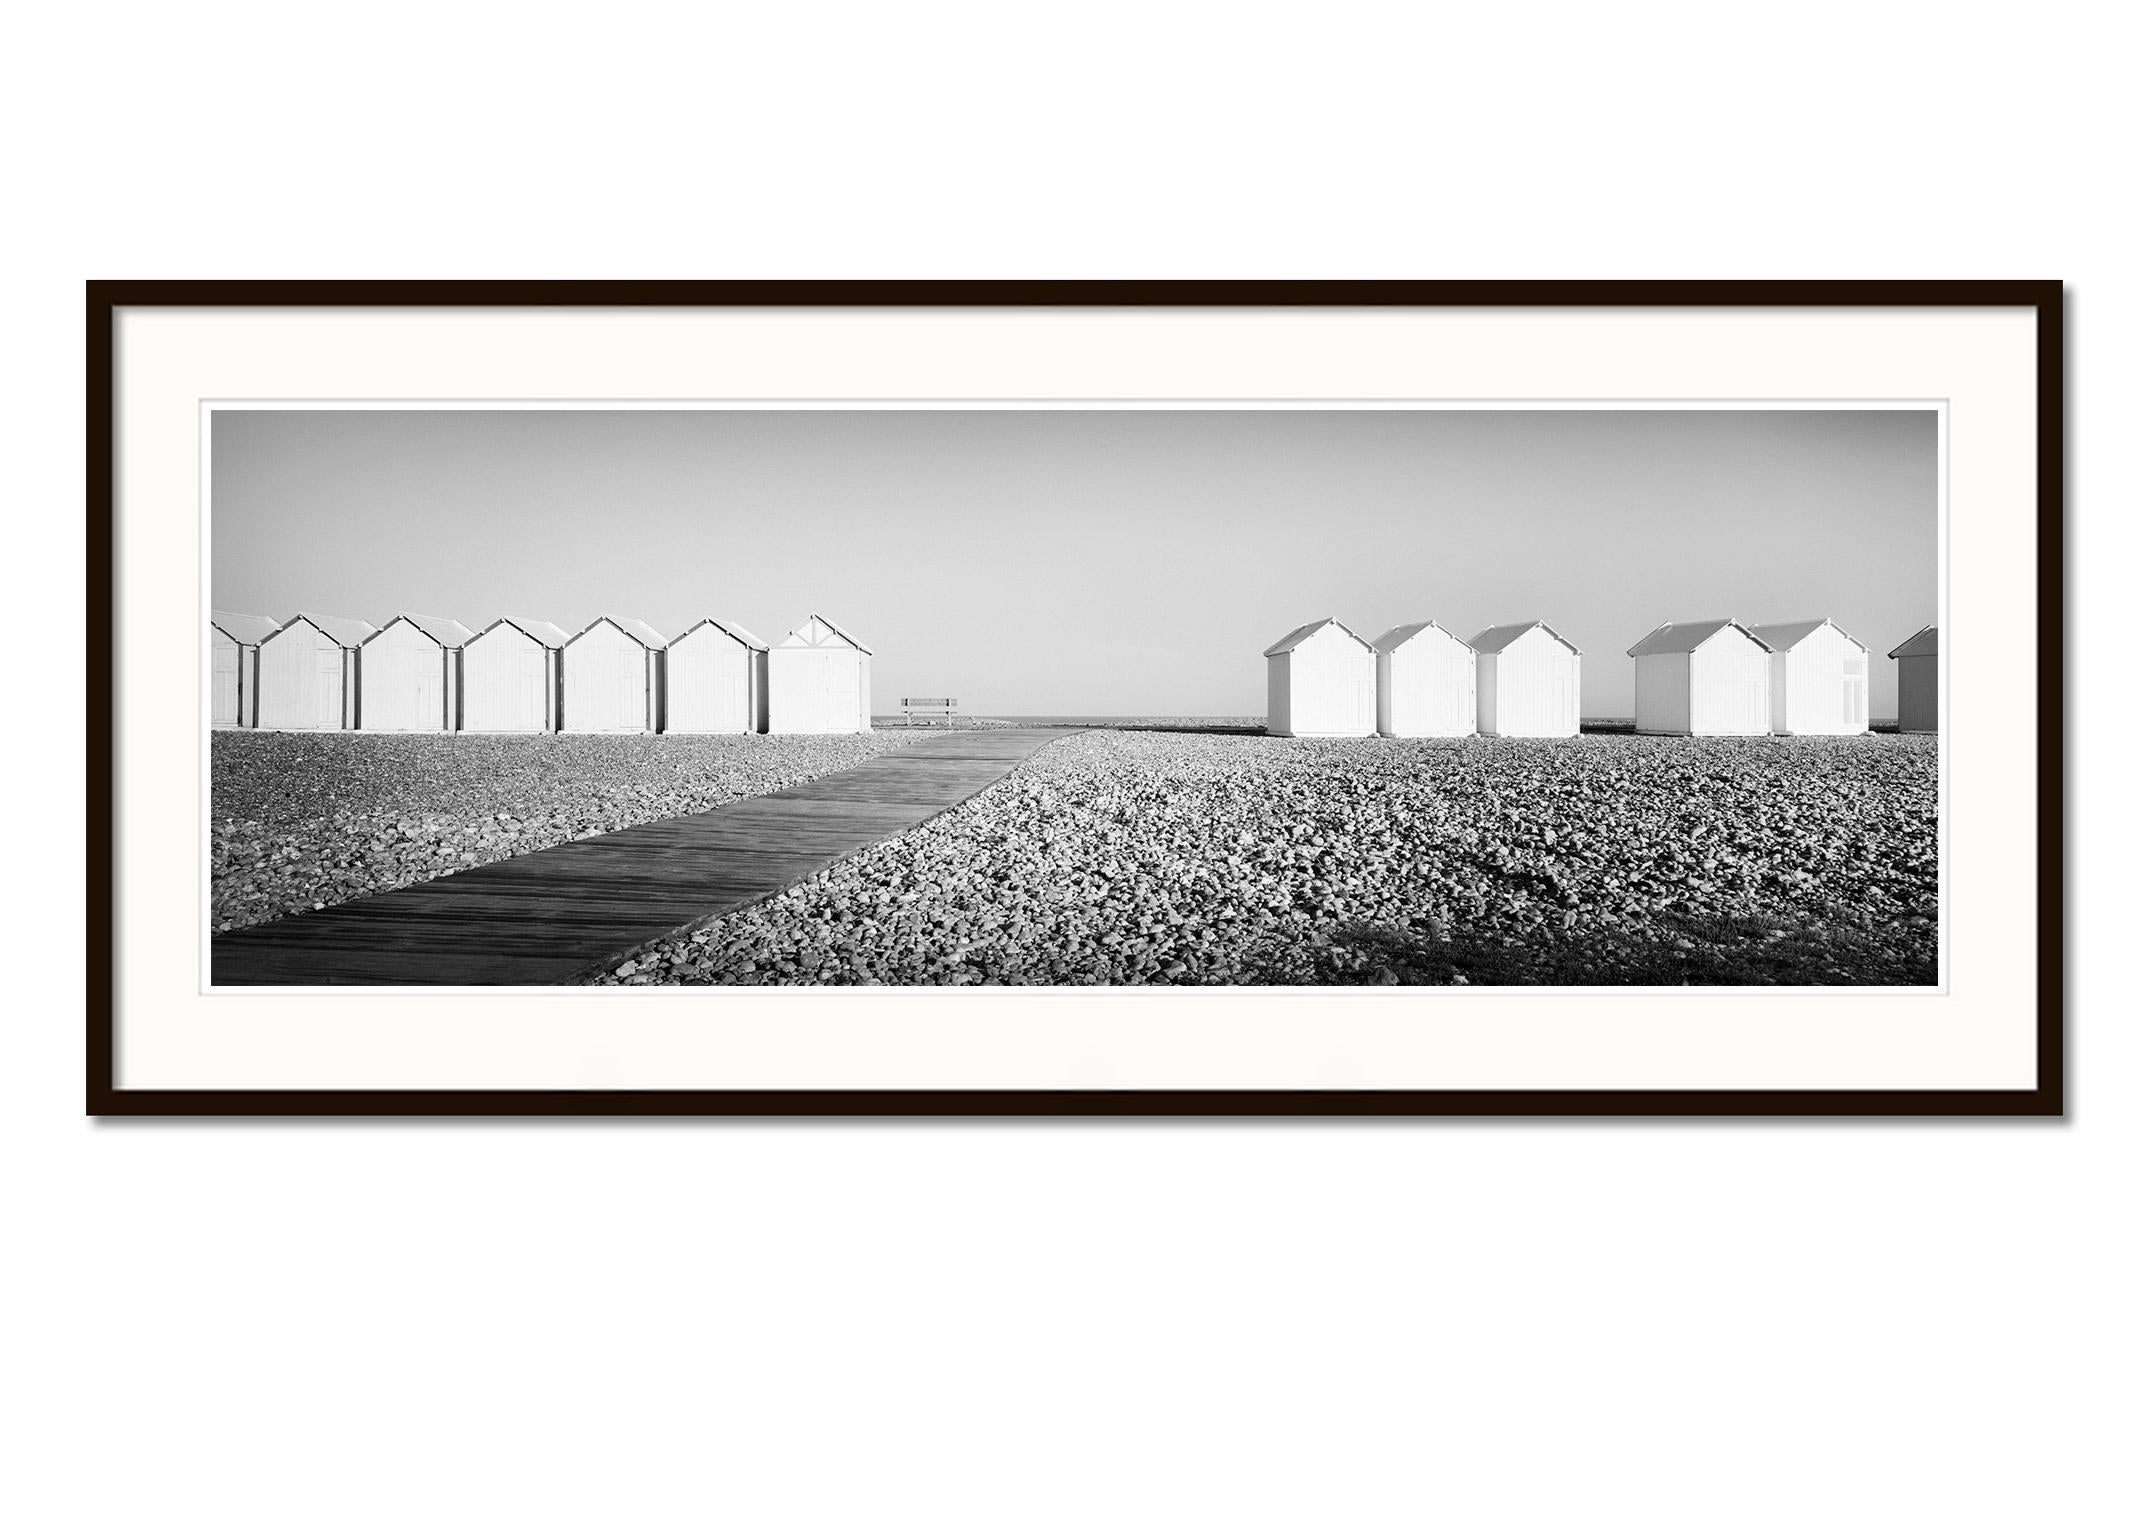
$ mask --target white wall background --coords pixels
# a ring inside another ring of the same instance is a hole
[[[4,1525],[35,1534],[1172,1534],[2129,1534],[2143,1531],[2145,1036],[2127,957],[2142,931],[2138,708],[2086,718],[2074,741],[2076,982],[2070,1125],[112,1125],[80,1117],[79,944],[58,887],[79,879],[80,748],[72,724],[17,717],[9,930],[17,1006],[2,1045]],[[81,279],[264,276],[2065,276],[2072,288],[2075,698],[2120,697],[2118,627],[2139,596],[2145,294],[2131,146],[2141,131],[2132,57],[2101,6],[2050,6],[2031,29],[1861,3],[1737,15],[1709,5],[1418,12],[1348,3],[1276,13],[1132,5],[672,10],[629,4],[564,28],[488,8],[386,3],[363,16],[222,3],[130,15],[46,10],[17,34],[27,74],[0,102],[12,155],[4,379],[18,561],[36,618],[64,634],[80,559]]]

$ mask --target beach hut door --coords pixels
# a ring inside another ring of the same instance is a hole
[[[315,683],[316,687],[315,725],[324,728],[340,728],[342,724],[343,657],[339,648],[316,651]]]
[[[533,653],[525,652],[517,658],[515,703],[518,714],[517,727],[527,730],[543,729],[545,715],[544,666],[548,655],[541,649]]]
[[[647,724],[648,663],[646,654],[637,650],[622,650],[613,655],[613,694],[612,725],[623,729]]]
[[[439,696],[440,681],[421,661],[413,662],[413,684],[414,688],[412,726],[424,729],[442,726],[443,719]]]
[[[239,718],[239,657],[235,648],[218,647],[213,654],[214,675],[213,682],[213,721],[217,724],[235,724]]]

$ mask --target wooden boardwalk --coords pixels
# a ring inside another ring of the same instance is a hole
[[[211,980],[214,985],[546,985],[573,982],[620,954],[655,938],[776,893],[851,853],[926,821],[988,787],[1069,728],[951,732],[878,755],[864,764],[766,795],[738,800],[710,811],[589,837],[401,889],[219,935],[212,939]]]

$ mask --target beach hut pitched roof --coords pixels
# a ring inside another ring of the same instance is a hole
[[[817,613],[812,613],[806,620],[789,632],[779,645],[785,645],[795,640],[808,645],[815,644],[815,640],[806,633],[817,626],[824,631],[842,640],[865,655],[873,655],[872,649],[853,635]]]
[[[1936,656],[1938,651],[1938,626],[1928,626],[1918,632],[1887,654],[1892,659],[1917,656]]]
[[[1726,619],[1665,623],[1628,649],[1629,657],[1692,652],[1703,643],[1727,628],[1733,629],[1753,640],[1765,650],[1773,650],[1765,640],[1734,619]]]
[[[1297,627],[1289,632],[1275,644],[1265,650],[1264,656],[1273,656],[1288,652],[1327,624],[1326,618]]]
[[[1371,644],[1377,653],[1391,653],[1403,644],[1424,631],[1434,630],[1467,647],[1469,643],[1463,641],[1432,620],[1427,620],[1395,627],[1384,633]]]
[[[211,624],[235,642],[242,645],[257,645],[282,627],[273,617],[242,614],[229,611],[211,611]]]
[[[1533,630],[1539,629],[1580,657],[1580,648],[1539,619],[1489,627],[1465,643],[1477,652],[1488,654],[1501,652]]]
[[[601,625],[609,623],[647,647],[658,650],[664,650],[669,644],[661,634],[645,623],[637,620],[608,615],[600,615],[569,639],[578,638]]]
[[[277,629],[278,634],[301,622],[307,623],[344,647],[357,647],[378,628],[368,622],[306,612],[301,612]]]
[[[1864,645],[1829,618],[1750,626],[1750,632],[1775,651],[1785,651],[1821,629],[1832,627],[1863,651]]]
[[[1332,625],[1370,651],[1373,645],[1331,616],[1299,627],[1288,634],[1264,652],[1264,656],[1275,656],[1290,652],[1319,631]]]
[[[569,638],[560,628],[544,621],[503,615],[477,632],[480,637],[503,625],[513,628],[547,648],[556,649],[565,645]]]
[[[397,620],[405,621],[438,644],[445,647],[456,648],[473,639],[476,633],[454,620],[405,612],[396,614],[374,633],[384,631]]]
[[[770,648],[753,634],[740,626],[711,617],[705,617],[692,624],[669,644],[676,644],[702,625],[708,625],[740,642],[751,650],[765,652]]]

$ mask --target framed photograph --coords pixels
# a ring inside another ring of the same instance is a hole
[[[88,1108],[95,1115],[2061,1115],[2063,290],[2058,282],[1173,283],[97,282],[88,285],[88,574],[91,780]]]

